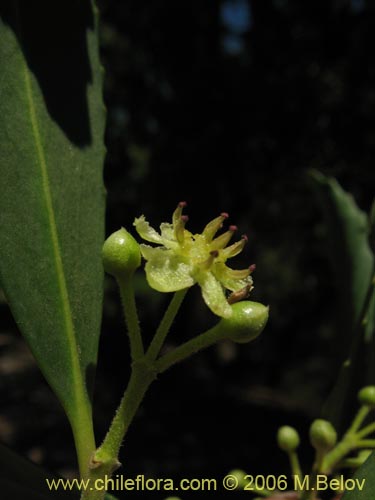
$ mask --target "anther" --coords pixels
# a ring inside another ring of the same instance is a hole
[[[206,271],[210,269],[213,263],[215,258],[218,257],[219,253],[217,250],[212,250],[214,251],[210,251],[210,255],[209,256],[204,262],[200,263],[200,268],[204,271]]]
[[[250,274],[253,273],[256,268],[256,264],[253,264],[249,266],[249,270]]]
[[[231,293],[228,298],[227,300],[229,304],[233,304],[239,301],[243,300],[247,298],[251,289],[251,285],[246,285],[245,287],[237,291]]]
[[[174,212],[173,211],[172,222],[176,232],[176,227],[180,222],[180,220],[182,216],[182,212],[183,208],[187,205],[185,201],[180,201],[182,202],[179,202]],[[178,240],[177,234],[176,237]]]
[[[230,225],[229,227],[229,231],[236,232],[238,229],[239,228],[235,225]]]

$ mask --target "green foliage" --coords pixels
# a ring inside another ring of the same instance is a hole
[[[105,115],[102,100],[102,79],[99,61],[96,19],[90,2],[55,2],[51,5],[7,0],[0,6],[0,59],[3,69],[0,85],[0,138],[2,191],[0,201],[0,279],[15,320],[28,342],[46,378],[58,396],[70,419],[76,439],[82,439],[81,447],[92,447],[91,405],[89,395],[95,369],[101,317],[102,281],[101,247],[103,242],[104,196],[102,173],[104,154],[103,136]]]
[[[364,487],[362,491],[355,489],[351,491],[344,493],[342,500],[373,500],[374,496],[375,488],[375,454],[373,453],[366,461],[357,471],[352,478],[361,480],[365,479],[364,483]]]
[[[352,196],[344,191],[335,179],[328,178],[314,171],[313,176],[319,197],[320,203],[328,228],[328,237],[338,290],[341,302],[345,307],[342,311],[344,321],[348,324],[349,336],[357,325],[363,312],[363,306],[371,280],[374,263],[374,257],[368,242],[368,217],[356,204]]]
[[[312,176],[328,229],[327,237],[337,288],[337,298],[338,320],[336,342],[337,352],[344,364],[337,384],[327,405],[326,413],[340,428],[344,416],[349,416],[358,387],[374,382],[374,369],[373,356],[375,297],[373,288],[374,256],[369,244],[369,218],[356,204],[352,196],[344,191],[335,179],[328,178],[314,171]]]
[[[0,468],[1,472],[0,483],[0,489],[3,499],[16,500],[23,498],[30,500],[47,500],[52,498],[55,500],[73,500],[77,498],[75,494],[62,490],[54,492],[49,491],[46,482],[46,478],[51,478],[50,474],[26,460],[22,458],[4,446],[0,445]]]

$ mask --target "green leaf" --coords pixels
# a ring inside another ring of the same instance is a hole
[[[328,178],[314,171],[312,175],[328,230],[328,243],[336,284],[336,300],[332,301],[337,308],[338,323],[335,341],[336,351],[341,361],[346,359],[336,386],[327,405],[327,414],[338,424],[342,414],[352,417],[353,402],[357,391],[363,385],[375,382],[373,370],[374,338],[373,334],[374,326],[375,300],[372,279],[374,268],[374,256],[370,248],[368,239],[369,231],[368,216],[358,208],[352,196],[344,191],[334,179]]]
[[[0,443],[0,486],[1,498],[9,500],[78,500],[80,493],[65,490],[61,487],[55,491],[51,491],[48,487],[47,480],[57,479],[40,467],[25,459]],[[105,500],[117,500],[114,496],[106,493]]]
[[[97,20],[91,1],[61,0],[53,1],[2,0],[0,8],[0,60],[2,71],[0,81],[0,173],[2,184],[0,203],[0,280],[19,328],[27,340],[44,375],[58,396],[70,420],[83,467],[94,447],[92,427],[90,393],[96,364],[102,302],[102,267],[100,254],[104,233],[104,194],[102,170],[105,151],[103,143],[105,112],[102,100],[102,77],[98,54]]]
[[[71,492],[59,490],[52,493],[48,488],[46,479],[52,479],[51,475],[39,467],[0,444],[0,486],[1,498],[12,500],[48,500],[52,498],[54,500],[73,500],[78,498],[78,495]]]
[[[345,492],[341,500],[374,500],[375,484],[375,455],[373,452],[362,466],[357,470],[353,477],[353,479],[359,480],[359,484],[363,485],[363,490],[357,487],[351,491]]]
[[[368,216],[358,208],[353,197],[342,189],[335,179],[325,177],[315,171],[313,177],[320,198],[321,206],[328,227],[332,262],[336,277],[337,285],[342,303],[346,303],[348,308],[341,312],[345,315],[345,320],[349,322],[349,331],[355,326],[361,313],[367,291],[371,280],[374,260],[368,241]]]

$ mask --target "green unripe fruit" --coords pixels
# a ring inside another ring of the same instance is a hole
[[[370,407],[375,408],[375,386],[366,386],[359,391],[358,396],[359,402],[363,405],[369,406]]]
[[[337,435],[336,431],[330,422],[322,419],[316,419],[312,424],[310,428],[310,440],[312,445],[316,450],[323,451],[327,451],[334,447],[337,441]]]
[[[249,301],[241,301],[231,305],[232,309],[232,315],[228,318],[222,318],[216,326],[215,329],[218,333],[222,333],[223,338],[226,338],[238,343],[246,343],[256,338],[263,330],[267,322],[269,313],[269,308],[260,303]]]
[[[298,447],[300,443],[300,438],[298,432],[293,427],[289,426],[283,426],[278,430],[277,437],[277,441],[279,448],[286,452],[290,452],[295,451]]]
[[[123,228],[122,228],[109,236],[103,245],[102,254],[103,265],[106,272],[117,278],[129,277],[141,264],[141,255],[139,245],[130,233]]]

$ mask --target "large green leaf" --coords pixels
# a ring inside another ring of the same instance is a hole
[[[343,496],[342,500],[373,500],[375,495],[375,455],[373,452],[366,461],[356,472],[353,477],[353,479],[358,479],[361,485],[363,482],[363,488],[356,488],[351,491],[347,491]]]
[[[79,492],[65,490],[61,487],[54,491],[48,488],[47,480],[52,481],[53,479],[58,480],[58,478],[52,476],[40,467],[35,465],[1,444],[0,445],[0,469],[1,471],[0,484],[1,499],[12,500],[78,500],[79,496]],[[105,500],[117,500],[112,495],[106,494]]]
[[[313,177],[328,230],[328,242],[334,273],[336,285],[336,297],[333,303],[337,308],[337,334],[334,340],[338,357],[345,362],[338,381],[327,407],[328,416],[339,425],[342,415],[352,418],[353,397],[361,385],[375,382],[373,360],[374,349],[373,342],[375,299],[371,283],[374,267],[374,257],[369,245],[368,237],[369,231],[369,223],[367,215],[358,208],[352,196],[345,192],[335,180],[314,172]]]
[[[51,2],[43,0],[2,0],[0,7],[0,149],[1,153],[0,166],[1,187],[0,206],[0,280],[19,328],[26,338],[46,378],[58,396],[70,419],[78,448],[87,448],[79,454],[87,458],[93,446],[91,417],[90,388],[96,363],[102,304],[102,269],[100,254],[104,230],[104,193],[102,174],[104,154],[103,137],[105,114],[102,98],[102,77],[98,56],[97,23],[93,7],[89,0],[58,0]]]
[[[46,500],[50,499],[57,500],[76,500],[79,496],[71,492],[60,490],[52,492],[48,489],[46,479],[52,479],[51,475],[42,469],[0,444],[0,468],[1,472],[0,483],[1,498],[9,500]]]

